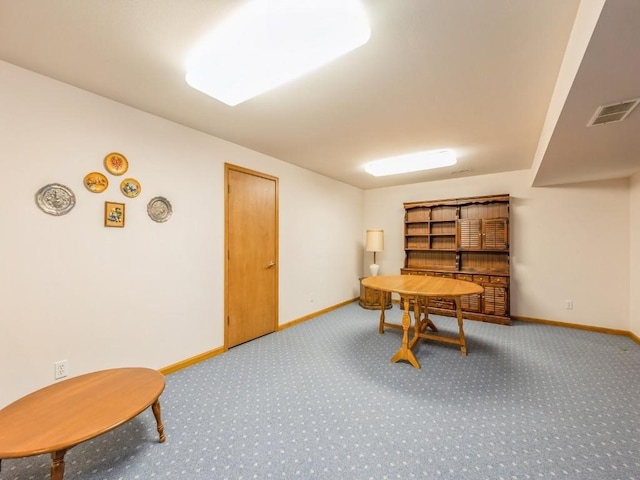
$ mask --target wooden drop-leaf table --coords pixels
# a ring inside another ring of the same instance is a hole
[[[459,345],[463,356],[467,355],[467,350],[463,327],[463,320],[460,300],[462,296],[480,294],[484,291],[483,287],[475,283],[461,280],[440,277],[420,275],[385,275],[366,278],[362,280],[362,285],[380,292],[381,296],[384,292],[398,293],[404,298],[402,325],[385,322],[385,309],[381,308],[379,328],[379,333],[384,333],[384,326],[403,329],[402,346],[391,359],[392,363],[404,359],[417,369],[421,367],[413,353],[412,349],[420,338],[450,343]],[[455,302],[459,334],[457,338],[431,333],[427,329],[437,332],[437,328],[428,316],[427,300],[431,297],[450,299]],[[413,302],[415,320],[412,339],[408,339],[411,323],[410,306]]]

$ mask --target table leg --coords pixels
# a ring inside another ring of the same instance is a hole
[[[453,299],[456,306],[456,312],[459,329],[459,339],[461,350],[461,355],[466,357],[467,353],[466,341],[464,334],[462,312],[460,299]]]
[[[402,320],[403,335],[402,346],[391,359],[391,362],[396,362],[400,360],[407,360],[410,364],[416,368],[421,368],[419,363],[415,357],[408,344],[408,333],[411,323],[411,318],[409,312],[409,298],[405,296],[404,305],[404,310]]]
[[[414,334],[417,338],[417,334],[425,328],[426,328],[423,323],[421,316],[421,301],[420,297],[414,297],[414,317],[415,321]]]
[[[64,457],[66,453],[67,449],[55,451],[51,453],[52,460],[51,471],[51,480],[63,480],[65,464],[64,463]]]
[[[159,436],[159,442],[162,443],[167,439],[164,433],[164,426],[161,419],[161,409],[160,404],[158,399],[152,405],[152,409],[157,425],[157,429]]]
[[[382,290],[378,290],[379,300],[379,302],[381,310],[379,326],[379,333],[382,334],[384,333],[385,313],[384,293]]]
[[[424,296],[421,300],[422,302],[421,306],[424,313],[424,317],[421,324],[420,331],[422,333],[426,332],[427,329],[431,329],[434,332],[439,332],[436,326],[433,322],[429,317],[429,308],[428,310],[429,298]]]
[[[423,306],[422,302],[424,299],[417,296],[413,298],[414,304],[414,319],[415,321],[413,338],[409,342],[408,348],[412,351],[414,347],[421,337],[420,333],[425,331],[427,327],[426,315],[424,319],[421,314],[421,310]]]

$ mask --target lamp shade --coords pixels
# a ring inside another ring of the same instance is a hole
[[[384,231],[380,229],[375,229],[371,230],[366,230],[366,251],[371,252],[379,252],[384,250]]]

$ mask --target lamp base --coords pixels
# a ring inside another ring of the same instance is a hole
[[[371,274],[371,276],[377,276],[380,268],[377,264],[374,263],[369,266]]]

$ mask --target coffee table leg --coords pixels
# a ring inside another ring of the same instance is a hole
[[[161,409],[160,404],[158,399],[152,405],[152,410],[157,423],[157,429],[159,436],[159,442],[162,443],[167,439],[164,433],[164,426],[161,419]]]
[[[421,368],[420,365],[408,344],[408,333],[411,323],[411,318],[409,312],[409,297],[405,297],[404,306],[404,310],[402,320],[403,333],[402,346],[391,359],[391,362],[396,362],[400,360],[406,360],[413,366],[418,369]]]
[[[51,453],[52,460],[51,473],[51,480],[63,480],[65,463],[64,465],[64,457],[67,450],[61,450],[55,451]]]

